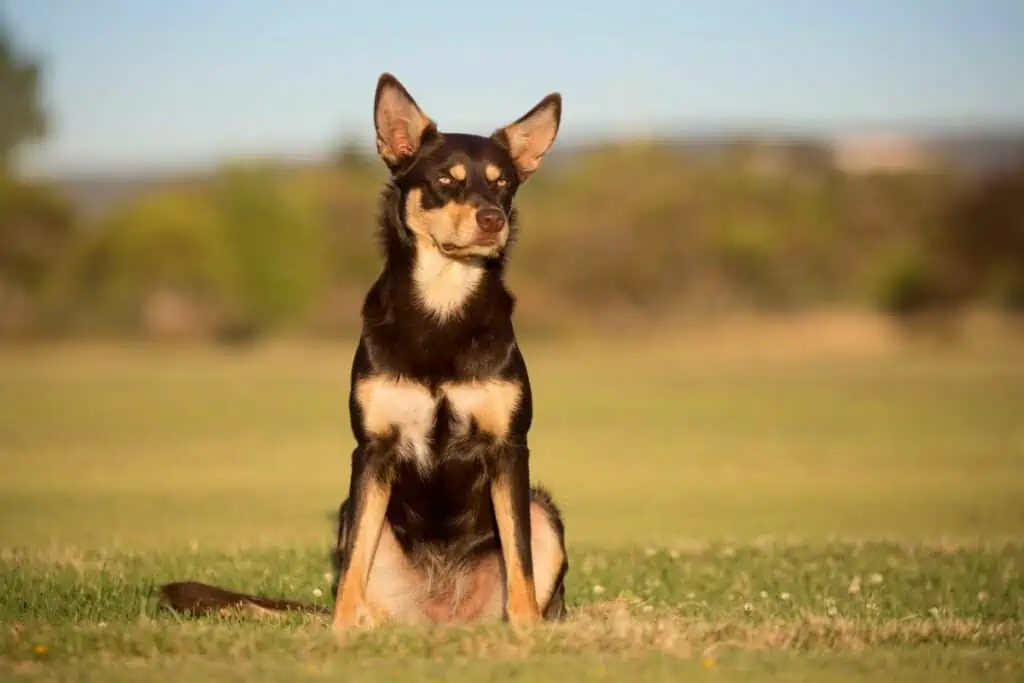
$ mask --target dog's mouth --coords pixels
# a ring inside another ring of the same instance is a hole
[[[466,244],[458,244],[454,242],[447,241],[435,243],[441,252],[452,258],[490,256],[495,255],[502,245],[498,234],[490,234],[485,233],[477,235],[474,240]]]

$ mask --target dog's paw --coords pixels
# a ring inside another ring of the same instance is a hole
[[[520,632],[528,631],[539,625],[541,621],[540,617],[535,615],[509,615],[509,623],[513,630]]]
[[[363,603],[348,606],[344,606],[336,612],[332,625],[333,632],[340,635],[354,630],[374,628],[378,625],[378,620],[368,605]]]
[[[541,620],[540,612],[535,603],[528,601],[518,605],[510,603],[507,609],[507,615],[508,623],[516,630],[527,630],[539,624]]]

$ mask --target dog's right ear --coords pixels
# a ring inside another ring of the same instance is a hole
[[[416,155],[422,143],[424,135],[430,130],[436,130],[436,124],[422,111],[402,84],[391,73],[384,73],[379,77],[374,100],[374,119],[378,154],[391,170],[395,171]]]

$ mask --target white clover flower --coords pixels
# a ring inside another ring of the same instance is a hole
[[[760,591],[760,597],[763,599],[767,599],[768,597],[768,592],[764,590]]]
[[[784,591],[782,592],[781,592],[779,596],[781,600],[785,601],[789,601],[791,598],[791,594],[788,592]]]
[[[861,579],[859,575],[855,575],[852,579],[847,591],[851,594],[859,594],[861,589]]]
[[[592,588],[593,593],[597,595],[601,595],[605,592],[605,588],[601,585],[597,584],[595,584]]]
[[[744,611],[746,614],[750,614],[753,612],[754,608],[753,604],[749,602],[746,602],[743,607]]]
[[[870,574],[868,580],[871,585],[878,585],[882,583],[884,579],[881,573],[875,572]]]
[[[321,589],[317,588],[313,590],[313,595],[318,598],[323,596],[323,592]]]

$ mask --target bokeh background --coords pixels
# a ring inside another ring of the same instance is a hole
[[[522,234],[509,277],[522,299],[519,321],[524,331],[563,331],[584,323],[673,322],[692,316],[855,308],[900,317],[981,307],[1010,314],[1024,306],[1024,87],[1020,36],[1024,13],[1014,2],[912,4],[712,2],[553,7],[530,0],[500,14],[457,4],[444,7],[255,2],[143,4],[115,0],[102,6],[14,0],[3,5],[0,279],[0,332],[6,337],[188,337],[226,341],[282,334],[347,337],[358,328],[358,302],[379,267],[373,216],[385,169],[373,154],[372,92],[379,71],[393,70],[443,128],[486,133],[517,117],[551,89],[565,95],[563,131],[544,169],[522,192]]]
[[[507,276],[519,299],[517,323],[538,394],[534,470],[563,500],[576,538],[597,543],[766,534],[1013,535],[1023,525],[1021,316],[1024,304],[1024,6],[1018,2],[725,2],[578,4],[518,0],[512,5],[181,0],[173,3],[5,1],[0,7],[0,456],[4,468],[3,531],[7,542],[166,542],[174,538],[328,540],[322,521],[344,493],[348,466],[347,381],[362,297],[381,267],[375,239],[375,202],[386,175],[373,150],[372,93],[379,73],[393,71],[442,128],[488,134],[557,89],[566,102],[560,135],[543,168],[520,192],[521,229]]]

